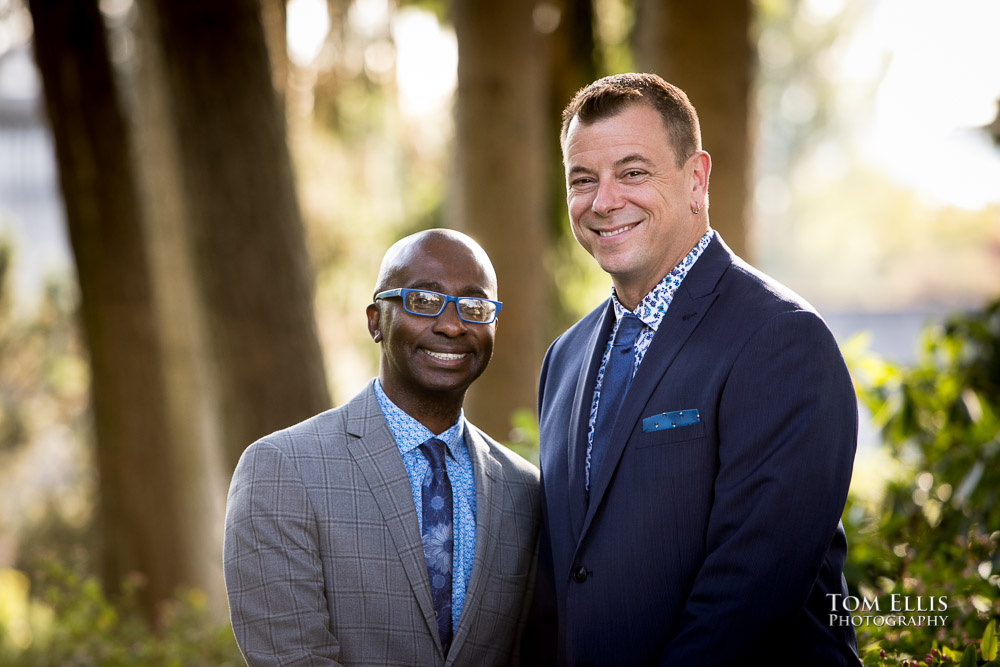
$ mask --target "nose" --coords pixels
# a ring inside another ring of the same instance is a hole
[[[451,302],[446,304],[444,309],[435,319],[433,331],[444,335],[450,338],[454,338],[463,334],[467,331],[468,324],[458,316],[458,306],[457,302]]]
[[[614,179],[601,179],[596,190],[591,208],[598,215],[602,217],[606,217],[623,206],[623,202],[618,185]]]

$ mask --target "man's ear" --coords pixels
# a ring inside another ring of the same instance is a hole
[[[703,202],[707,195],[711,168],[711,157],[705,150],[695,152],[689,159],[691,168],[691,185],[693,202]]]
[[[379,343],[382,339],[382,334],[380,329],[381,319],[380,309],[376,303],[372,303],[367,306],[366,311],[368,330],[374,342]]]

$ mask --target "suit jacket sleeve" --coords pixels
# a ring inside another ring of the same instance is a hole
[[[548,534],[548,515],[544,493],[539,489],[541,521],[537,548],[536,571],[532,601],[522,645],[522,664],[530,667],[555,664],[557,659],[557,645],[558,633],[554,576],[554,571],[550,538]],[[538,400],[537,414],[541,415],[541,409],[550,356],[547,352],[543,361],[538,389]],[[544,473],[540,478],[540,486],[544,486]]]
[[[248,665],[336,665],[340,651],[338,641],[330,632],[330,620],[319,551],[316,518],[300,474],[285,454],[266,441],[259,441],[246,450],[235,471],[228,497],[224,546],[224,570],[234,632]]]
[[[526,580],[527,584],[524,590],[517,622],[516,640],[513,647],[513,656],[509,663],[510,667],[525,666],[533,664],[529,656],[524,653],[528,633],[533,615],[534,592],[538,573],[538,544],[537,539],[531,548],[531,563],[528,575]],[[535,487],[537,495],[537,483]],[[538,513],[536,509],[536,518]]]
[[[545,514],[543,508],[543,521],[539,535],[535,565],[535,574],[530,608],[527,615],[526,626],[521,647],[522,665],[529,667],[554,665],[557,660],[557,646],[558,632],[551,548],[545,522]]]
[[[852,384],[834,339],[817,315],[807,311],[788,311],[772,317],[747,339],[733,366],[722,393],[718,416],[718,467],[713,505],[706,534],[707,554],[686,603],[678,632],[663,652],[661,664],[677,665],[725,663],[726,656],[741,655],[752,648],[764,629],[791,616],[804,605],[822,567],[846,499],[856,442],[857,410]]]

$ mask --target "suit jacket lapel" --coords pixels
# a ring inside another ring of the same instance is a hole
[[[641,417],[641,413],[655,388],[659,384],[679,352],[718,296],[716,288],[723,274],[732,262],[732,255],[717,234],[680,285],[625,396],[604,460],[591,485],[590,501],[578,542],[580,543],[601,502],[632,432]]]
[[[358,437],[348,440],[348,450],[360,469],[379,508],[431,634],[437,638],[437,628],[423,548],[410,484],[398,447],[379,408],[373,389],[371,385],[347,405],[347,433]]]
[[[604,305],[604,315],[598,319],[598,323],[591,332],[587,346],[582,349],[591,349],[591,355],[588,363],[581,365],[574,396],[574,405],[577,410],[575,420],[571,411],[569,420],[568,490],[571,526],[575,537],[581,536],[587,509],[585,492],[585,461],[589,430],[589,420],[597,374],[610,331],[614,321],[614,311],[609,298]]]
[[[473,466],[476,489],[476,540],[472,568],[461,615],[446,662],[452,662],[460,653],[461,646],[468,634],[481,606],[484,592],[499,545],[503,506],[501,489],[497,488],[501,481],[500,463],[494,458],[487,443],[471,425],[466,424],[465,441]]]

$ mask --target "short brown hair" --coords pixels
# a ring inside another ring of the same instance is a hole
[[[605,77],[594,82],[577,92],[562,113],[561,143],[565,141],[571,121],[577,117],[582,124],[590,124],[615,116],[633,104],[645,104],[659,113],[676,158],[678,167],[682,166],[691,155],[701,149],[701,135],[697,113],[684,91],[667,82],[657,75],[648,73],[625,73]]]

